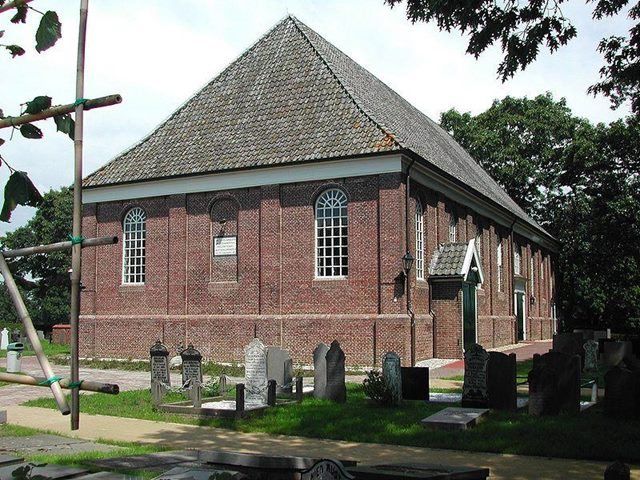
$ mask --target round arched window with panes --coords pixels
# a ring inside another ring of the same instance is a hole
[[[415,223],[416,240],[415,247],[415,257],[416,277],[419,279],[424,280],[425,276],[424,275],[424,213],[422,204],[419,199],[416,200]]]
[[[122,284],[145,284],[146,250],[146,214],[142,208],[138,207],[134,207],[127,212],[123,222],[123,259]]]
[[[316,229],[316,278],[339,278],[348,276],[348,231],[347,196],[342,190],[334,188],[325,191],[318,197],[315,207]]]

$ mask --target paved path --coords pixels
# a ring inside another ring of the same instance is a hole
[[[510,346],[506,348],[490,349],[488,350],[498,350],[506,354],[515,353],[518,362],[533,358],[534,353],[543,354],[553,347],[551,339],[542,341],[522,342],[516,345]],[[464,374],[464,360],[458,360],[444,366],[430,370],[430,378],[447,378]]]
[[[493,454],[389,445],[360,443],[253,433],[249,434],[223,429],[96,415],[82,414],[80,431],[74,432],[69,431],[69,418],[52,414],[51,410],[46,409],[12,406],[7,408],[9,423],[46,430],[89,440],[103,439],[117,441],[154,444],[159,443],[171,448],[184,449],[192,448],[276,455],[286,455],[348,459],[357,460],[363,464],[408,462],[433,463],[487,467],[491,469],[492,479],[601,480],[607,464],[598,462]],[[640,469],[633,467],[632,479],[640,480]]]

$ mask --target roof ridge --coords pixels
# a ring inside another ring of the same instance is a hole
[[[230,69],[236,65],[243,59],[262,41],[270,35],[279,27],[288,21],[293,21],[294,25],[297,19],[292,14],[287,14],[270,29],[262,35],[248,47],[243,50],[238,56],[219,73],[212,78],[208,80],[166,117],[157,124],[141,139],[117,154],[103,165],[88,175],[83,179],[83,183],[98,173],[102,171],[118,159],[150,139],[155,132],[184,109],[188,103],[198,96],[205,88],[222,78]]]
[[[360,104],[353,94],[337,74],[329,61],[320,51],[306,33],[300,26],[301,25],[311,30],[313,30],[293,15],[287,16],[292,20],[296,28],[307,42],[326,67],[359,111],[360,111],[386,136],[392,140],[394,144],[401,148],[406,148],[398,140],[395,134],[386,127],[376,120],[372,114]],[[328,42],[327,40],[314,30],[316,34]]]

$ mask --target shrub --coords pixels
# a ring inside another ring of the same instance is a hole
[[[367,377],[363,382],[363,390],[366,395],[378,404],[388,406],[392,405],[392,395],[390,390],[385,382],[381,372],[377,370],[371,370],[366,373]]]

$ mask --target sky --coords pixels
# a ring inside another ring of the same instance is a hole
[[[543,50],[535,63],[504,84],[495,75],[502,55],[498,47],[491,48],[477,59],[465,53],[468,40],[458,32],[440,32],[433,24],[410,24],[401,5],[391,9],[381,0],[153,0],[90,1],[86,58],[85,99],[118,93],[124,98],[120,105],[93,110],[85,114],[84,161],[85,176],[140,140],[286,15],[294,15],[353,58],[434,120],[451,107],[477,114],[487,109],[493,101],[507,95],[532,97],[550,91],[557,99],[564,97],[574,113],[595,122],[610,122],[630,114],[627,106],[612,111],[607,99],[588,96],[587,87],[597,81],[602,59],[595,49],[599,40],[607,35],[625,35],[631,23],[624,16],[599,22],[592,21],[590,7],[581,2],[567,3],[563,11],[578,29],[578,38],[552,55]],[[50,50],[37,54],[34,37],[40,15],[30,11],[27,24],[16,26],[9,23],[10,14],[0,14],[0,30],[7,30],[0,43],[16,43],[28,50],[24,56],[13,59],[2,50],[0,54],[0,106],[6,115],[19,115],[20,104],[38,95],[51,95],[54,104],[72,103],[74,99],[79,0],[35,0],[31,5],[40,11],[55,10],[61,19],[63,38]],[[26,171],[41,192],[73,183],[73,142],[56,130],[52,120],[37,123],[46,136],[40,140],[28,140],[15,133],[11,142],[9,129],[0,131],[0,138],[8,141],[0,148],[0,154],[13,168]],[[0,235],[24,224],[33,214],[34,208],[18,206],[10,223],[0,223]],[[5,165],[0,168],[0,185],[4,185],[9,174]]]

